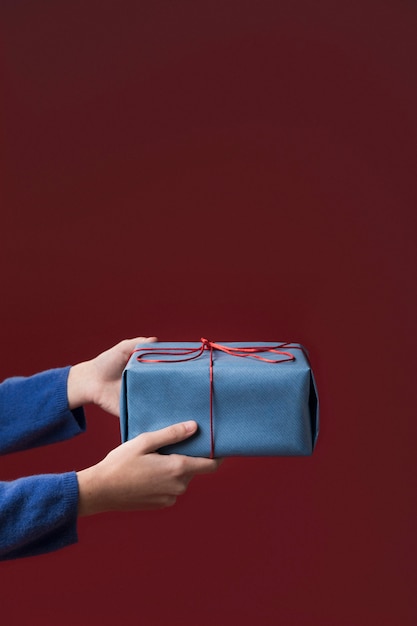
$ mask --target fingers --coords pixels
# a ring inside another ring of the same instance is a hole
[[[128,339],[123,340],[118,344],[113,349],[119,350],[125,360],[127,361],[129,357],[135,349],[137,344],[147,343],[151,343],[157,341],[157,337],[153,336],[148,337],[139,337]]]
[[[145,433],[139,436],[141,438],[142,448],[144,453],[154,452],[155,451],[162,447],[182,441],[186,439],[196,432],[197,428],[197,425],[195,421],[188,421],[169,426],[157,431]]]
[[[157,337],[153,336],[149,336],[151,337],[137,337],[128,341],[134,342],[134,347],[136,344],[143,343],[149,343],[157,341]]]
[[[212,473],[216,471],[222,463],[222,459],[212,459],[200,457],[184,457],[187,459],[186,463],[187,469],[186,467],[187,472],[193,475],[197,474],[201,474]]]
[[[130,339],[126,339],[123,343],[126,345],[126,349],[132,351],[134,350],[137,344],[147,343],[151,343],[157,341],[157,337],[153,336],[149,336],[151,337],[138,337]]]

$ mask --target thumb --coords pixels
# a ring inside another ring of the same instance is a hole
[[[144,453],[153,452],[164,446],[176,443],[185,440],[197,431],[198,426],[195,421],[187,421],[171,425],[157,431],[144,433],[140,436],[142,440],[142,444]]]

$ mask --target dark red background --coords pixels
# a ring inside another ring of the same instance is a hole
[[[322,431],[313,458],[231,459],[214,476],[197,478],[175,508],[159,512],[101,516],[79,522],[80,544],[50,555],[0,565],[1,617],[3,624],[200,625],[250,623],[293,626],[410,626],[416,624],[416,328],[416,213],[417,8],[412,1],[238,2],[3,1],[0,8],[1,48],[1,377],[24,374],[88,358],[127,335],[156,334],[163,340],[197,340],[202,334],[216,340],[297,340],[309,347],[321,395]],[[68,443],[1,458],[1,478],[81,468],[97,461],[119,441],[118,422],[91,407],[88,434]]]

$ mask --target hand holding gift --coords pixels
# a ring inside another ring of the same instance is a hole
[[[90,403],[95,404],[112,415],[119,416],[121,376],[125,366],[137,343],[144,344],[155,342],[157,337],[135,337],[137,338],[124,340],[90,360],[79,363],[71,368],[68,377],[68,402],[71,409]]]
[[[197,422],[190,421],[176,424],[155,432],[145,433],[111,451],[100,463],[78,473],[79,491],[79,515],[88,515],[111,510],[136,510],[157,509],[173,505],[177,497],[185,492],[190,481],[194,475],[213,472],[219,467],[219,461],[202,458],[196,458],[179,455],[161,455],[155,452],[161,447],[179,442],[193,435],[197,429]]]

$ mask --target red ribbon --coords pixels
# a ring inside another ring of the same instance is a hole
[[[234,347],[227,346],[210,341],[201,337],[201,345],[194,348],[182,348],[168,347],[164,348],[154,347],[139,348],[133,351],[132,355],[138,352],[144,353],[136,357],[138,362],[149,363],[172,363],[189,361],[199,358],[206,350],[210,350],[210,364],[209,368],[210,376],[210,458],[214,458],[214,435],[213,412],[213,351],[218,350],[235,357],[250,358],[274,364],[295,360],[295,356],[291,353],[281,349],[283,348],[302,349],[302,346],[294,346],[289,342],[282,343],[276,346]],[[164,356],[173,355],[187,357],[179,359],[163,359],[145,358],[149,355],[157,355]],[[285,358],[273,359],[264,357],[257,355],[261,352],[277,354]]]

